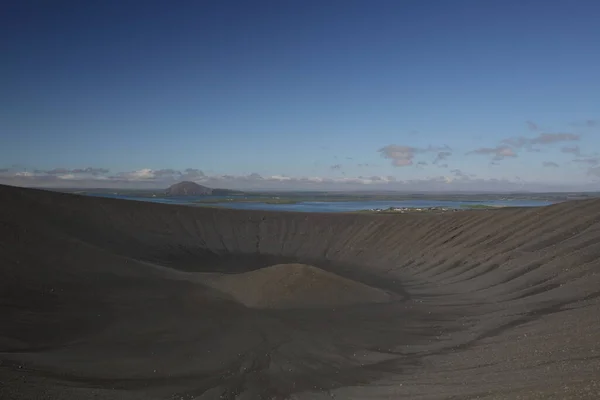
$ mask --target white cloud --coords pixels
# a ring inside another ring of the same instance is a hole
[[[538,131],[539,129],[538,125],[535,123],[531,121],[526,121],[527,126],[529,130],[534,131]]]
[[[512,157],[513,158],[518,156],[511,147],[507,146],[498,146],[494,147],[483,147],[469,152],[466,154],[489,155],[493,156],[492,160],[498,161],[508,157]]]
[[[273,175],[266,178],[267,180],[278,181],[290,181],[292,178],[288,176],[282,175]]]
[[[534,145],[547,145],[562,142],[577,141],[581,138],[579,134],[567,133],[542,133],[532,138],[523,137],[523,136],[504,139],[500,143],[508,145],[512,147],[519,148]]]
[[[529,143],[534,144],[549,144],[568,141],[576,141],[580,139],[580,135],[571,133],[543,133],[538,136],[529,140]]]
[[[73,174],[63,174],[65,175],[61,175],[57,176],[58,179],[65,180],[75,180],[77,179],[77,175]]]
[[[573,162],[576,163],[583,164],[591,166],[595,166],[599,164],[600,164],[600,158],[596,157],[589,157],[591,158],[574,159]]]
[[[444,159],[451,155],[450,148],[446,145],[440,147],[438,146],[429,146],[425,148],[419,148],[410,146],[390,144],[379,149],[378,151],[383,158],[392,160],[392,165],[398,167],[403,167],[413,165],[416,154],[423,153],[437,153],[436,162]]]
[[[433,162],[435,164],[439,162],[439,161],[446,160],[450,155],[451,157],[452,153],[448,151],[442,151],[437,153],[436,157]]]
[[[144,168],[139,170],[119,173],[116,177],[127,180],[145,180],[152,179],[156,178],[156,174],[154,170],[148,168]]]
[[[400,145],[387,145],[379,150],[382,157],[392,160],[392,164],[397,167],[402,167],[412,165],[417,149],[413,147]]]
[[[155,170],[148,168],[122,172],[110,175],[106,173],[94,175],[91,170],[63,170],[57,169],[48,171],[30,170],[0,169],[0,183],[20,186],[69,188],[93,188],[164,189],[185,177],[212,188],[223,188],[247,190],[358,190],[362,189],[411,191],[448,190],[518,190],[522,185],[515,181],[492,179],[483,179],[458,169],[449,170],[451,174],[417,179],[400,180],[395,177],[383,175],[357,176],[292,176],[280,174],[262,175],[255,173],[244,175],[207,175],[198,169],[176,170]],[[550,190],[554,188],[530,182],[527,187],[531,190]],[[592,177],[600,176],[600,170],[596,168],[588,168],[588,181]]]
[[[458,169],[452,169],[450,172],[454,175],[455,179],[466,180],[472,179],[470,178],[475,176],[474,175],[472,176],[463,172],[462,170]]]
[[[581,151],[579,146],[574,146],[570,147],[566,146],[561,149],[562,154],[563,153],[569,154],[573,154],[577,156],[581,156]]]
[[[545,167],[556,168],[560,166],[556,163],[551,161],[545,161],[541,164]]]
[[[571,126],[581,128],[593,128],[599,125],[600,125],[600,121],[598,120],[592,119],[588,119],[588,120],[573,122],[575,123],[571,123]]]
[[[600,167],[593,167],[588,169],[588,175],[598,177],[600,177]]]

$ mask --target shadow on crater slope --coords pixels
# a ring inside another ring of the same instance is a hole
[[[424,215],[362,215],[255,212],[177,206],[87,197],[0,186],[0,361],[0,397],[15,399],[43,398],[52,399],[335,399],[406,398],[415,399],[600,398],[600,200],[576,201],[542,208],[486,210]]]

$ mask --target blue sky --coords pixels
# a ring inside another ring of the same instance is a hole
[[[259,1],[39,1],[23,0],[4,7],[0,23],[3,89],[0,93],[0,183],[34,186],[162,187],[177,180],[190,179],[212,186],[248,188],[448,190],[570,189],[600,190],[600,23],[600,3],[594,0],[560,1],[433,1],[401,0]]]

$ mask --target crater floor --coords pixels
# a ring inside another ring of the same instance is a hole
[[[282,309],[291,308],[330,308],[353,305],[391,302],[394,297],[391,293],[348,279],[313,266],[302,264],[279,264],[254,271],[238,274],[222,274],[206,277],[206,284],[223,292],[229,294],[232,298],[249,307]]]

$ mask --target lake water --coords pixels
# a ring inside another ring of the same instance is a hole
[[[386,209],[391,207],[422,208],[437,207],[454,208],[459,209],[469,205],[478,204],[493,206],[528,207],[533,207],[549,205],[554,202],[535,200],[499,200],[477,201],[459,201],[425,200],[379,201],[350,201],[328,202],[311,201],[292,204],[277,204],[230,202],[227,196],[198,196],[161,198],[139,197],[105,194],[90,194],[94,196],[172,204],[205,206],[194,202],[202,199],[223,200],[223,203],[214,203],[204,204],[206,206],[248,210],[271,210],[305,212],[348,212],[373,209]]]

